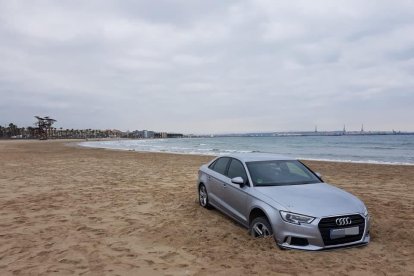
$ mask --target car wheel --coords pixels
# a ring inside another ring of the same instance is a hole
[[[199,187],[199,202],[200,206],[205,207],[203,208],[211,209],[211,205],[209,203],[208,199],[208,195],[207,190],[204,184],[201,184]]]
[[[273,234],[272,228],[270,224],[267,219],[268,218],[263,217],[259,217],[257,218],[256,218],[251,222],[249,231],[252,236],[256,238],[260,238],[265,237],[272,236]]]

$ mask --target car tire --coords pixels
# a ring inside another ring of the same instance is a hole
[[[271,226],[267,218],[265,217],[256,217],[251,223],[249,228],[249,232],[253,237],[258,238],[268,237],[273,235],[273,231]]]
[[[206,188],[204,184],[200,184],[199,187],[199,194],[198,192],[199,202],[200,206],[201,206],[207,209],[212,209],[212,207],[209,203],[208,197],[208,193]]]

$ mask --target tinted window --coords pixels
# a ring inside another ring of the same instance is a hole
[[[215,165],[215,164],[217,161],[218,160],[215,161],[211,164],[209,166],[210,169],[213,169]]]
[[[247,176],[244,167],[241,162],[235,159],[232,159],[232,160],[229,167],[228,174],[229,178],[240,177],[242,177],[245,182],[247,181]]]
[[[250,175],[255,186],[266,186],[289,185],[303,184],[320,183],[321,181],[308,169],[304,165],[298,161],[293,160],[283,161],[273,161],[251,162],[247,163],[247,165]]]
[[[229,158],[220,158],[215,162],[213,168],[212,166],[212,170],[213,170],[219,173],[224,175],[227,167],[228,161],[229,163]]]

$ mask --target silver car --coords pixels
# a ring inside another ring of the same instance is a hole
[[[370,240],[369,230],[370,226],[370,218],[363,202],[351,194],[324,182],[318,173],[315,173],[298,160],[272,154],[249,153],[221,156],[200,167],[198,177],[197,188],[200,206],[207,208],[214,207],[248,228],[250,233],[256,237],[273,236],[279,248],[289,248],[309,250],[317,250],[341,247],[363,245],[367,244]]]

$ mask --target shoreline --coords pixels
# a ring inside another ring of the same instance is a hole
[[[125,152],[149,153],[164,154],[168,154],[189,156],[210,157],[214,158],[221,155],[207,154],[202,154],[198,152],[196,153],[181,152],[165,151],[150,151],[130,149],[126,149],[110,147],[103,147],[95,146],[81,145],[81,143],[90,142],[90,141],[85,141],[79,142],[78,140],[77,146],[81,148],[89,148],[98,149],[111,150]],[[414,163],[396,162],[377,161],[373,160],[368,161],[360,160],[362,161],[354,160],[342,160],[334,159],[330,160],[321,158],[322,159],[312,158],[300,158],[295,158],[302,161],[323,162],[343,163],[358,164],[382,165],[399,166],[414,166]],[[230,151],[228,154],[232,154]],[[265,151],[260,153],[266,153]],[[72,141],[75,142],[77,141]]]

